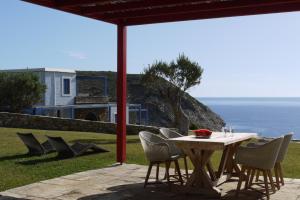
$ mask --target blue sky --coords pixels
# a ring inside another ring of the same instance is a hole
[[[202,83],[189,91],[192,96],[228,97],[247,97],[300,96],[300,23],[300,12],[266,15],[181,22],[129,27],[128,32],[128,73],[140,73],[147,66],[157,60],[169,61],[177,57],[180,53],[184,53],[192,59],[198,62],[204,69]],[[82,70],[105,70],[116,71],[116,27],[113,25],[45,8],[15,0],[2,2],[0,9],[0,69],[35,67],[47,67],[66,68]]]

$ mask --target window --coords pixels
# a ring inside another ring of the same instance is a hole
[[[114,113],[115,120],[114,118],[116,124],[117,122],[117,113]]]
[[[62,84],[63,86],[62,90],[63,88],[63,93],[62,94],[66,96],[69,96],[71,93],[70,89],[71,91],[70,85],[71,81],[70,78],[63,78]]]

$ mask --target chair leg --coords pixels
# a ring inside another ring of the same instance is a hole
[[[250,181],[248,187],[251,187],[253,183],[253,178],[254,180],[255,173],[257,170],[256,169],[252,169],[251,176],[250,177]]]
[[[167,170],[165,170],[164,176],[162,180],[166,180],[167,178]],[[165,165],[166,167],[166,162]],[[166,169],[166,168],[165,167],[165,169]]]
[[[267,172],[270,182],[273,193],[277,192],[275,190],[275,188],[272,175],[271,170],[267,170]]]
[[[153,164],[154,163],[150,162],[147,173],[145,180],[144,187],[145,188],[148,183],[148,182],[151,172]]]
[[[245,183],[244,189],[247,189],[249,186],[250,175],[252,171],[252,169],[251,168],[247,168],[247,173]]]
[[[264,181],[266,193],[267,199],[269,199],[270,198],[269,193],[268,183],[268,179],[266,170],[263,170]]]
[[[242,166],[240,174],[238,183],[236,191],[235,196],[238,197],[242,183],[242,182],[244,178],[245,167],[243,166]]]
[[[189,176],[188,171],[187,158],[187,156],[183,156],[185,157],[182,159],[184,159],[184,163],[185,169],[186,178],[188,181]]]
[[[256,180],[254,181],[258,182],[259,180],[260,171],[258,169],[256,175]]]
[[[169,175],[170,161],[166,161],[165,166],[166,164],[166,173],[165,173],[168,185],[170,186],[168,187],[171,187],[170,176]]]
[[[178,175],[176,174],[178,173],[175,165],[175,160],[174,163],[174,175]],[[171,168],[172,162],[169,162],[171,163],[170,166]]]
[[[180,169],[179,165],[178,160],[176,160],[174,161],[176,170],[178,172],[179,180],[181,183],[181,185],[183,185],[183,181]]]
[[[158,183],[159,179],[159,163],[157,163],[156,174],[156,180]]]
[[[276,185],[278,190],[280,190],[280,185],[279,174],[278,165],[276,162],[274,169],[276,181]]]
[[[284,185],[285,184],[284,181],[282,168],[281,163],[278,162],[277,165],[278,165],[278,169],[280,176],[281,184]]]

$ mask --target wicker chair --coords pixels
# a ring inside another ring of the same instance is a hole
[[[185,153],[179,148],[174,144],[174,142],[169,141],[169,146],[171,147],[171,151],[175,154],[181,155],[180,156],[180,158],[183,158],[184,162],[185,170],[185,174],[187,179],[189,178],[188,169],[187,161],[187,157]],[[163,137],[167,139],[180,137],[184,136],[179,133],[175,131],[171,130],[167,128],[160,128],[159,131],[162,136]]]
[[[278,189],[278,190],[280,189],[280,185],[284,185],[283,173],[281,164],[283,161],[287,152],[289,144],[292,138],[293,134],[292,132],[285,135],[280,149],[278,154],[274,168],[275,175],[276,181],[276,186]],[[271,141],[273,139],[261,139],[256,143],[248,143],[247,146],[249,147],[253,147],[258,145],[262,145],[266,143]],[[259,179],[259,176],[260,172],[258,171],[257,170],[256,177],[256,183]]]
[[[275,192],[275,188],[272,177],[271,172],[275,165],[283,139],[283,137],[281,137],[264,144],[251,147],[239,147],[236,154],[236,160],[237,164],[241,164],[242,166],[241,172],[238,183],[236,192],[236,196],[238,196],[241,186],[243,180],[245,180],[245,189],[247,189],[251,186],[256,170],[262,171],[263,172],[266,195],[269,200],[268,176],[269,177],[271,185],[273,192]],[[247,171],[246,179],[244,172]]]
[[[157,165],[156,174],[156,182],[153,183],[160,183],[159,182],[159,165],[163,163],[165,164],[166,168],[166,178],[169,185],[170,187],[171,182],[170,180],[169,169],[172,161],[173,163],[174,161],[176,170],[178,173],[178,179],[183,185],[183,182],[180,171],[178,162],[178,158],[181,156],[173,153],[170,146],[166,140],[160,136],[146,131],[142,131],[140,132],[139,133],[139,137],[147,159],[149,161],[149,165],[147,174],[145,180],[144,186],[145,188],[148,184],[152,184],[152,183],[148,183],[152,168],[153,165]]]

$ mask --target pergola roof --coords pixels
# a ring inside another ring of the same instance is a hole
[[[144,24],[168,22],[203,19],[238,16],[239,16],[285,12],[300,11],[300,0],[24,0],[24,1],[44,6],[63,11],[119,25],[140,25]]]

